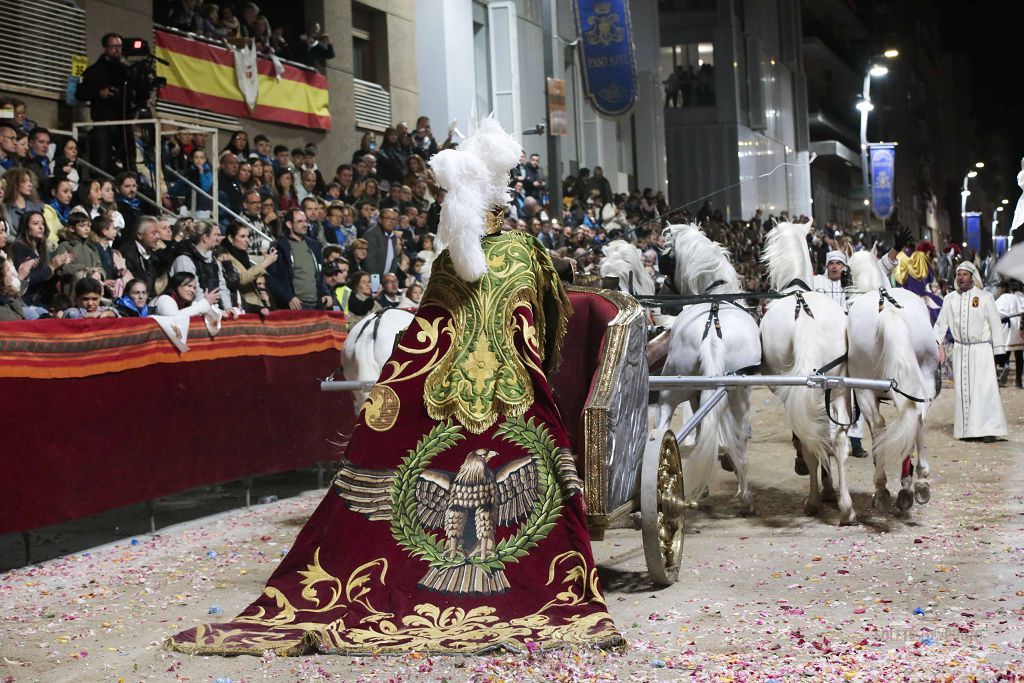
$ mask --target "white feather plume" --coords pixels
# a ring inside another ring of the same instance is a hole
[[[438,240],[447,247],[457,274],[468,282],[475,282],[488,271],[481,243],[484,232],[484,217],[488,207],[486,192],[490,184],[488,169],[477,156],[456,149],[442,150],[429,161],[439,185],[447,190],[443,203],[439,221]]]
[[[447,190],[442,206],[437,237],[439,242],[447,247],[457,274],[468,282],[475,282],[488,271],[480,239],[484,236],[486,215],[492,208],[505,206],[509,202],[508,187],[509,173],[518,161],[521,148],[518,142],[504,131],[492,115],[480,122],[471,136],[456,149],[442,150],[429,161],[439,186]]]

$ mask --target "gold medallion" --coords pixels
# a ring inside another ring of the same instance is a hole
[[[396,422],[400,407],[400,400],[395,391],[388,386],[378,383],[371,390],[363,407],[363,415],[366,425],[375,431],[382,432],[390,430]]]

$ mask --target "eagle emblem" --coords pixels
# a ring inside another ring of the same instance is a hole
[[[535,454],[514,459],[495,469],[489,464],[499,453],[488,449],[469,450],[455,472],[426,467],[430,459],[447,448],[439,446],[431,451],[427,446],[440,440],[432,438],[442,423],[407,456],[399,469],[363,469],[344,461],[331,485],[350,510],[365,515],[370,521],[391,521],[393,534],[401,545],[429,562],[430,568],[419,585],[442,592],[488,594],[505,592],[510,587],[503,571],[505,561],[516,561],[548,533],[560,512],[562,499],[581,489],[570,450],[554,448],[527,448]],[[497,543],[498,528],[520,526],[512,536]],[[446,447],[461,439],[458,426],[451,426]]]

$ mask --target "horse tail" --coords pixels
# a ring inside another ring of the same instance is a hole
[[[881,347],[881,365],[884,377],[895,379],[902,391],[913,396],[926,397],[925,381],[916,355],[907,323],[897,310],[887,305],[879,314],[878,334]],[[880,434],[875,437],[874,448],[879,463],[884,467],[893,464],[899,464],[914,448],[918,431],[924,418],[923,405],[893,391],[891,395],[897,415],[895,420],[890,420]]]
[[[802,449],[816,458],[818,462],[827,467],[827,456],[831,450],[828,423],[825,417],[824,398],[821,391],[808,389],[803,387],[784,387],[780,394],[793,431],[801,443]],[[808,315],[801,313],[795,322],[793,340],[794,365],[792,374],[799,376],[809,376],[831,359],[822,360],[819,354],[813,352],[817,350],[816,342],[820,336],[814,328],[814,320]]]
[[[720,440],[722,412],[725,406],[724,398],[718,402],[702,420],[695,445],[688,458],[684,473],[684,493],[686,498],[691,499],[697,496],[709,483]],[[720,376],[725,374],[725,351],[724,342],[713,332],[706,335],[701,344],[700,356],[701,373],[705,376]],[[714,390],[709,389],[701,392],[701,405],[708,401]]]

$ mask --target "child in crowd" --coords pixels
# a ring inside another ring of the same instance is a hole
[[[84,277],[75,284],[74,292],[77,306],[64,310],[60,316],[66,319],[109,318],[116,318],[119,314],[112,308],[101,305],[103,287],[99,281],[92,277]]]

